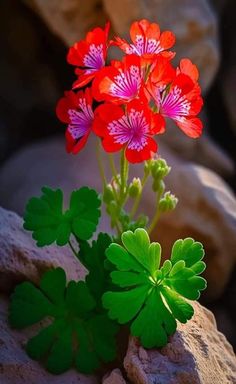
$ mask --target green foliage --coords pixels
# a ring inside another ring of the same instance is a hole
[[[193,307],[182,297],[192,300],[199,299],[200,291],[206,288],[206,280],[198,276],[205,268],[205,264],[202,260],[204,253],[202,245],[190,238],[176,241],[172,249],[171,260],[166,260],[160,268],[161,248],[159,243],[150,243],[149,237],[146,231],[140,228],[133,232],[129,231],[123,233],[122,242],[124,246],[113,243],[108,248],[106,253],[108,260],[116,266],[117,270],[111,272],[112,282],[124,290],[106,292],[103,296],[103,306],[109,310],[110,319],[115,319],[122,324],[133,321],[131,325],[131,333],[140,338],[143,346],[147,348],[164,346],[168,340],[168,336],[174,333],[177,325],[176,320],[185,323],[193,316]]]
[[[58,374],[68,370],[73,364],[81,373],[90,373],[99,367],[101,361],[107,362],[112,361],[115,357],[115,335],[117,331],[117,326],[102,312],[94,311],[97,305],[95,300],[89,291],[85,282],[81,282],[70,281],[66,287],[66,276],[64,270],[58,268],[56,269],[47,271],[42,277],[39,288],[35,287],[32,283],[25,282],[17,286],[12,296],[10,307],[9,321],[12,326],[19,329],[29,326],[44,319],[48,319],[47,324],[36,336],[29,340],[26,348],[29,355],[33,359],[46,361],[46,367],[51,373]]]
[[[86,242],[80,242],[80,251],[78,256],[80,260],[89,272],[86,278],[86,282],[88,287],[90,291],[96,299],[98,304],[101,306],[101,298],[103,293],[108,289],[111,284],[110,274],[110,270],[108,266],[107,259],[105,253],[106,250],[112,241],[108,234],[100,233],[96,241],[93,241],[91,246]]]
[[[33,238],[36,240],[39,247],[52,244],[54,241],[58,245],[62,246],[68,243],[72,234],[76,237],[83,240],[88,240],[96,230],[100,215],[100,208],[101,202],[96,191],[87,187],[83,187],[78,190],[73,191],[71,195],[69,209],[63,213],[63,193],[60,189],[54,190],[47,187],[42,187],[42,197],[34,197],[30,199],[26,207],[26,211],[24,217],[24,228],[33,232]]]

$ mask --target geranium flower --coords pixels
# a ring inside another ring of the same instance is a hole
[[[92,98],[90,89],[86,88],[85,92],[81,91],[77,92],[69,91],[65,92],[64,97],[59,100],[56,109],[56,113],[58,118],[63,122],[68,124],[66,131],[66,145],[67,151],[76,154],[84,147],[87,141],[89,135],[92,129],[94,118],[94,114],[92,108]]]
[[[142,162],[143,161],[152,158],[152,153],[157,152],[157,144],[153,137],[156,134],[163,133],[164,124],[164,120],[160,114],[153,114],[147,104],[137,100],[133,100],[127,106],[126,111],[120,106],[112,104],[106,103],[98,107],[95,111],[95,117],[94,130],[96,134],[102,138],[102,144],[105,151],[110,152],[115,152],[125,148],[125,155],[128,161],[132,163]]]
[[[75,72],[78,76],[78,80],[73,84],[73,88],[77,88],[82,87],[91,81],[100,69],[104,67],[106,58],[108,45],[107,41],[110,25],[110,23],[107,23],[104,30],[102,28],[98,27],[87,33],[85,40],[82,40],[76,43],[70,48],[68,53],[67,58],[68,63],[78,67]]]
[[[124,103],[128,102],[137,97],[141,88],[142,82],[142,73],[140,64],[140,57],[133,55],[125,56],[122,61],[112,61],[111,65],[101,70],[99,74],[96,77],[93,83],[93,97],[98,101],[106,100],[104,101],[111,101],[117,103]]]
[[[173,119],[179,128],[187,135],[192,138],[196,138],[201,135],[203,126],[201,120],[197,116],[201,109],[203,104],[203,101],[201,97],[201,90],[199,85],[197,82],[198,75],[195,68],[190,61],[182,61],[179,68],[177,69],[177,73],[174,80],[170,84],[154,87],[153,95],[155,100],[158,112],[162,114],[165,117]]]
[[[159,25],[155,23],[150,23],[147,19],[143,19],[132,23],[130,30],[130,36],[132,41],[131,45],[125,40],[119,37],[116,37],[113,43],[123,50],[127,55],[134,54],[140,56],[162,54],[170,58],[174,56],[174,53],[165,51],[170,48],[174,45],[175,41],[175,35],[169,31],[165,31],[160,34],[160,29]]]

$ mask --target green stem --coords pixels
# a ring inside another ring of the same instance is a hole
[[[163,191],[158,191],[157,196],[156,211],[154,216],[151,222],[149,227],[148,228],[148,234],[150,235],[154,229],[160,217],[161,211],[157,208],[159,208],[159,202],[162,195]]]
[[[109,154],[108,156],[109,158],[109,162],[112,175],[117,184],[119,185],[119,181],[116,168],[114,160],[114,158],[113,154]]]
[[[120,162],[120,173],[121,177],[120,194],[120,205],[121,207],[125,204],[124,203],[126,197],[126,193],[128,177],[129,168],[129,164],[125,156],[125,152],[126,151],[122,150]]]
[[[133,205],[132,210],[131,208],[130,219],[132,219],[134,217],[137,211],[142,197],[143,189],[146,183],[149,176],[149,172],[145,172],[144,176],[143,177],[141,182],[142,188],[141,192],[136,198]]]
[[[73,253],[78,260],[78,252],[76,252],[76,251],[70,240],[69,239],[68,243]]]
[[[98,139],[96,147],[96,155],[98,163],[99,170],[103,185],[106,185],[107,183],[107,182],[104,169],[102,160],[101,151],[100,143],[99,139]]]

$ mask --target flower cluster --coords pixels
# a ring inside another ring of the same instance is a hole
[[[202,121],[197,117],[202,107],[201,91],[198,81],[198,69],[189,59],[182,59],[176,69],[171,62],[176,53],[169,50],[173,47],[175,40],[174,34],[169,31],[160,32],[159,25],[143,19],[132,24],[130,30],[131,43],[117,36],[112,41],[108,41],[109,23],[103,28],[96,28],[87,34],[86,38],[69,49],[67,59],[70,64],[76,67],[75,72],[78,78],[73,85],[73,89],[65,93],[64,97],[59,100],[56,111],[59,119],[67,125],[66,134],[67,148],[68,152],[77,153],[84,147],[91,131],[101,139],[103,147],[106,152],[116,152],[124,149],[127,160],[132,163],[142,162],[151,158],[158,148],[155,136],[164,132],[166,125],[166,119],[172,119],[185,134],[192,138],[200,137],[202,130]],[[108,66],[107,61],[108,47],[115,46],[121,49],[124,53],[122,61],[112,60]]]

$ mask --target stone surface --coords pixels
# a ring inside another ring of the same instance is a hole
[[[172,244],[178,238],[191,236],[197,240],[202,241],[206,250],[208,288],[207,292],[209,297],[215,297],[219,296],[228,280],[235,263],[236,201],[234,196],[224,181],[214,173],[202,167],[192,164],[187,164],[172,152],[162,143],[159,149],[159,154],[167,160],[172,166],[172,171],[166,180],[167,186],[179,199],[179,203],[175,211],[169,214],[163,215],[159,225],[153,234],[153,238],[157,239],[161,242],[165,255],[168,255]],[[0,172],[0,204],[4,207],[22,215],[27,201],[30,197],[40,195],[40,190],[43,185],[62,188],[67,199],[73,189],[85,185],[95,188],[99,191],[101,186],[94,149],[95,143],[91,136],[86,148],[77,156],[67,155],[64,149],[64,140],[60,138],[55,138],[28,147],[18,153],[7,162]],[[154,203],[154,198],[150,186],[145,190],[142,206],[142,212],[153,215]],[[104,214],[98,229],[104,231],[109,230],[109,218]],[[131,166],[131,173],[135,176],[142,174],[142,165]]]
[[[103,379],[102,384],[126,384],[126,382],[121,373],[120,369],[114,369],[110,374],[106,375]]]
[[[38,363],[30,359],[27,355],[24,349],[24,346],[29,337],[33,336],[34,332],[37,328],[36,326],[29,329],[19,331],[13,330],[9,328],[7,319],[8,313],[8,299],[1,295],[0,300],[0,383],[3,384],[77,384],[99,384],[98,378],[97,380],[95,376],[87,376],[80,374],[74,370],[71,370],[61,375],[56,376],[50,374]]]
[[[105,25],[106,19],[101,0],[87,0],[82,2],[75,0],[52,0],[48,1],[40,0],[24,0],[25,3],[41,16],[52,32],[59,36],[67,45],[71,45],[79,39],[83,38],[85,33],[90,29],[96,25]]]
[[[124,361],[124,366],[127,372],[128,377],[132,383],[139,384],[152,384],[156,383],[165,384],[236,384],[236,359],[232,348],[223,335],[217,331],[215,320],[213,314],[196,302],[194,305],[195,311],[194,317],[186,325],[178,324],[177,332],[172,337],[166,347],[158,350],[146,350],[141,347],[136,339],[131,337],[128,348],[127,354]]]
[[[58,247],[53,245],[49,247],[40,248],[36,247],[35,242],[31,237],[32,234],[23,229],[23,220],[16,214],[7,210],[0,208],[0,291],[10,291],[16,283],[25,280],[30,280],[36,283],[38,282],[43,272],[50,268],[59,266],[65,269],[68,279],[73,279],[84,278],[86,271],[74,257],[71,251],[68,247]]]

